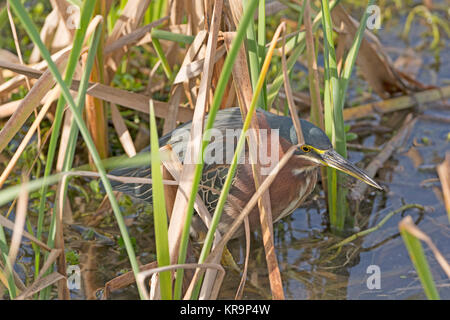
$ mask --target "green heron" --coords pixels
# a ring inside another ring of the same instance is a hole
[[[277,175],[269,189],[272,208],[273,222],[277,221],[292,213],[306,198],[313,190],[317,181],[317,168],[321,165],[332,167],[355,177],[380,190],[383,188],[359,168],[341,156],[334,150],[328,137],[320,128],[305,120],[300,120],[305,143],[295,151],[294,155]],[[250,161],[240,161],[229,194],[218,228],[222,233],[226,231],[245,206],[255,192],[252,170]],[[223,152],[216,160],[232,159],[236,143],[229,143],[231,138],[237,141],[238,134],[232,133],[242,128],[243,123],[240,108],[230,108],[218,111],[214,125],[214,140],[210,142],[209,147],[214,147],[216,153]],[[228,172],[230,163],[226,161],[205,161],[199,191],[202,198],[211,214],[213,213]],[[274,134],[276,128],[278,143],[278,159],[292,146],[298,144],[296,132],[291,118],[277,115],[258,109],[256,114],[260,129],[266,128],[270,131],[269,135]],[[161,138],[159,142],[161,146],[170,144],[180,159],[184,159],[187,146],[187,138],[192,122],[188,122]],[[146,202],[152,202],[151,184],[127,183],[111,181],[114,189]],[[113,170],[111,174],[119,176],[150,178],[151,174],[150,166],[132,168],[124,168]],[[250,228],[255,228],[259,223],[258,209],[254,208],[249,216]],[[202,232],[205,228],[198,218],[194,217],[192,222],[194,230]],[[246,145],[245,160],[248,160],[248,149]],[[236,232],[235,237],[243,233],[243,227],[240,231]],[[271,139],[267,138],[268,143],[274,144]]]

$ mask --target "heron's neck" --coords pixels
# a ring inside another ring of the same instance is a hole
[[[302,174],[311,172],[318,168],[319,164],[315,162],[305,158],[297,156],[294,156],[292,160],[294,162],[293,165],[292,174],[297,176]]]

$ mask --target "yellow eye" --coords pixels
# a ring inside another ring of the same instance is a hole
[[[311,151],[311,148],[307,146],[303,145],[301,148],[303,152],[307,153]]]

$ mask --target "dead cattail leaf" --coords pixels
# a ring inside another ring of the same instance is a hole
[[[47,67],[47,62],[45,60],[35,65],[31,68],[17,63],[13,63],[7,60],[0,60],[0,67],[20,74],[10,79],[4,83],[0,84],[0,97],[9,94],[13,90],[17,88],[25,83],[25,78],[28,77],[37,79],[41,76],[43,72]],[[72,46],[68,46],[68,47],[61,50],[51,56],[53,61],[57,61],[63,56],[68,54],[72,48]],[[37,72],[38,70],[43,71],[41,72]]]
[[[23,99],[19,99],[21,100],[16,100],[8,102],[0,106],[0,118],[5,118],[11,116],[17,109],[22,102]]]
[[[19,63],[20,61],[18,57],[18,56],[13,53],[9,51],[4,49],[0,49],[0,60],[6,61],[12,63]]]
[[[51,285],[59,281],[66,281],[66,277],[62,275],[57,272],[54,272],[49,275],[45,277],[40,279],[36,282],[27,290],[25,295],[21,295],[16,298],[16,300],[22,300],[27,298],[37,293]]]
[[[140,45],[151,42],[151,38],[150,34],[152,29],[164,23],[169,17],[164,17],[149,24],[139,28],[129,33],[122,36],[115,40],[110,42],[105,46],[104,53],[105,55],[109,55],[119,49],[127,48],[133,45]]]
[[[113,29],[110,34],[106,42],[106,46],[110,45],[124,35],[129,34],[133,31],[139,26],[150,3],[150,0],[129,0],[126,4],[115,24]],[[121,48],[116,50],[111,54],[110,58],[114,62],[111,64],[107,63],[108,67],[107,74],[107,79],[113,79],[113,75],[117,71],[113,68],[118,65],[125,52],[125,50]],[[147,110],[148,108],[148,100],[147,102]]]
[[[186,81],[197,76],[202,72],[205,59],[203,58],[182,66],[177,74],[176,78],[175,76],[174,84],[181,83]],[[222,58],[225,52],[225,47],[221,46],[217,51],[214,59],[214,63],[215,63],[221,58]]]
[[[54,84],[55,80],[49,70],[46,70],[25,97],[22,102],[0,132],[0,153],[4,149],[18,131],[23,125],[33,111],[39,104],[41,100]],[[68,58],[68,52],[55,61],[55,63],[61,73],[64,68]]]
[[[28,207],[28,192],[26,188],[22,188],[20,192],[17,207],[15,218],[13,231],[8,255],[9,265],[14,266],[15,262],[21,243],[23,233],[26,219]],[[23,180],[25,184],[28,180],[28,177],[24,176]]]
[[[344,120],[352,120],[368,116],[375,113],[382,114],[406,109],[417,105],[440,100],[444,100],[450,97],[450,86],[445,86],[447,87],[431,89],[412,94],[390,99],[383,100],[351,108],[346,108],[343,110]]]
[[[59,17],[57,9],[53,9],[46,17],[43,25],[40,32],[40,38],[47,48],[51,48],[55,34],[56,34],[56,30],[59,24]],[[29,60],[28,59],[29,64],[37,63],[41,58],[40,52],[38,47],[34,46],[31,54]]]
[[[177,121],[177,117],[180,103],[184,90],[183,89],[183,85],[179,84],[173,87],[172,92],[169,103],[168,117],[166,118],[165,119],[163,131],[163,135],[164,135],[176,128]]]
[[[185,10],[185,1],[183,0],[171,0],[170,3],[169,14],[170,20],[170,25],[177,25],[181,23],[184,16]]]
[[[442,190],[444,197],[445,205],[449,219],[450,221],[450,152],[447,152],[446,155],[445,159],[442,163],[437,166],[437,171],[441,182]]]
[[[126,154],[130,157],[136,156],[136,150],[133,141],[124,121],[117,107],[114,103],[110,103],[111,111],[111,117],[113,124],[122,146],[124,149]]]
[[[73,23],[71,15],[73,14],[72,10],[70,9],[71,5],[68,1],[62,0],[50,0],[53,8],[56,9],[60,18],[60,22],[63,25],[59,27],[64,29],[63,31],[66,37],[59,37],[55,36],[55,41],[62,41],[71,42],[75,34],[75,30],[72,24]],[[53,42],[53,47],[56,47],[55,42]],[[63,42],[60,46],[66,46]]]
[[[90,83],[87,92],[88,95],[135,110],[149,114],[148,105],[148,96],[119,89],[99,83]],[[0,60],[0,67],[10,68],[18,72],[26,73],[28,75],[35,78],[39,78],[42,74],[42,72],[26,67],[14,64],[10,64]],[[168,114],[168,103],[154,100],[155,112],[156,117],[166,118]],[[180,107],[178,112],[177,121],[186,122],[192,120],[193,112],[190,108]],[[77,91],[79,87],[79,81],[73,79],[71,90]],[[2,147],[1,142],[0,147]]]
[[[43,249],[50,252],[52,249],[49,247],[44,243],[32,235],[25,231],[24,230],[22,236],[28,239]],[[2,215],[0,215],[0,225],[11,230],[14,230],[14,222],[11,221]]]

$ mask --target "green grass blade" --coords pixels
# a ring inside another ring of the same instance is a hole
[[[30,18],[22,4],[17,0],[12,0],[11,5],[33,42],[39,49],[42,56],[47,62],[49,69],[57,82],[61,86],[61,91],[69,105],[74,116],[76,122],[87,146],[99,173],[105,189],[108,196],[124,242],[127,253],[135,276],[139,273],[139,268],[131,241],[123,218],[121,214],[119,206],[115,197],[110,183],[106,176],[106,172],[102,165],[98,152],[83,120],[81,114],[77,108],[68,88],[63,79],[56,66],[52,60],[49,52],[41,40],[38,32],[34,24]],[[143,296],[139,289],[140,296]]]
[[[79,29],[77,29],[66,69],[64,82],[68,87],[72,83],[72,79],[82,48],[89,21],[91,20],[96,2],[97,1],[88,1],[84,3],[81,11]],[[50,175],[52,169],[62,121],[63,111],[66,103],[64,96],[60,96],[56,108],[52,134],[51,134],[44,173],[44,178]],[[39,209],[36,236],[40,240],[43,229],[45,207],[47,202],[46,197],[48,189],[45,183],[40,192],[41,195]],[[39,252],[35,252],[35,279],[38,275],[40,266],[40,256]],[[54,232],[49,234],[48,241],[48,246],[53,247],[54,243]],[[43,299],[45,294],[48,299],[49,289],[47,289],[41,292],[41,296]],[[53,215],[50,228],[55,225],[55,215]]]
[[[259,65],[261,69],[263,62],[266,55],[266,47],[265,49],[266,41],[266,33],[265,0],[260,0],[258,8],[258,26],[257,37],[258,47]],[[262,90],[262,99],[260,107],[261,107],[265,110],[269,109],[268,108],[267,103],[267,82],[265,78],[264,83]]]
[[[9,202],[15,199],[19,194],[23,187],[28,193],[38,190],[41,186],[45,184],[47,186],[51,185],[57,182],[61,179],[62,174],[56,174],[48,177],[44,178],[37,179],[23,184],[12,186],[0,191],[0,206],[6,205]]]
[[[161,61],[162,66],[165,73],[170,82],[173,82],[174,78],[174,75],[169,64],[158,38],[152,38],[152,43],[156,53],[158,57]]]
[[[175,33],[168,31],[155,28],[152,28],[151,33],[152,40],[156,38],[156,39],[165,40],[181,43],[187,44],[191,44],[194,41],[195,37],[193,36],[177,33]]]
[[[258,51],[258,45],[254,25],[253,21],[247,26],[246,35],[246,42],[248,59],[249,63],[250,75],[253,91],[255,90],[259,76],[260,65]],[[244,6],[247,7],[249,3],[249,0],[244,1]]]
[[[435,285],[427,260],[425,256],[424,251],[419,239],[418,239],[407,231],[406,229],[400,227],[400,232],[408,251],[412,262],[417,272],[423,287],[426,295],[428,299],[433,300],[439,300],[440,297]]]
[[[3,266],[5,266],[4,271],[5,269],[8,274],[7,280],[8,284],[8,292],[11,299],[11,300],[16,298],[17,294],[17,289],[14,281],[14,277],[12,272],[13,268],[10,263],[8,258],[9,246],[8,248],[6,237],[4,231],[3,226],[0,225],[0,258],[2,262]]]
[[[294,49],[289,57],[286,62],[288,72],[290,73],[297,60],[305,49],[306,45],[304,40],[305,38],[305,33],[300,33],[298,39]],[[282,86],[284,82],[283,77],[283,72],[281,68],[277,74],[270,87],[268,91],[268,100],[267,104],[269,109],[270,109]]]
[[[341,100],[339,104],[341,109],[343,109],[348,83],[354,67],[359,50],[364,34],[369,13],[366,8],[364,15],[361,19],[359,27],[356,34],[352,45],[348,53],[340,76],[341,80],[340,91],[340,96]],[[370,0],[367,7],[371,6],[374,2],[374,0]]]
[[[158,267],[170,265],[170,259],[168,237],[168,227],[164,193],[164,188],[161,170],[161,164],[157,128],[153,103],[153,100],[150,100],[150,125],[151,151],[151,169],[153,182],[152,186],[154,226],[155,232]],[[172,282],[171,271],[160,272],[160,278],[161,298],[165,300],[172,300]]]
[[[330,9],[328,0],[322,0],[322,21],[324,41],[324,57],[325,75],[324,98],[325,130],[337,152],[345,158],[347,154],[346,149],[345,133],[342,108],[339,107],[340,98],[340,81],[338,76],[335,50],[333,40],[333,28]],[[343,185],[343,174],[338,172],[334,169],[328,167],[327,171],[328,183],[328,206],[331,226],[338,231],[343,230],[346,216],[348,212],[346,198],[347,190],[342,187],[337,187]]]

